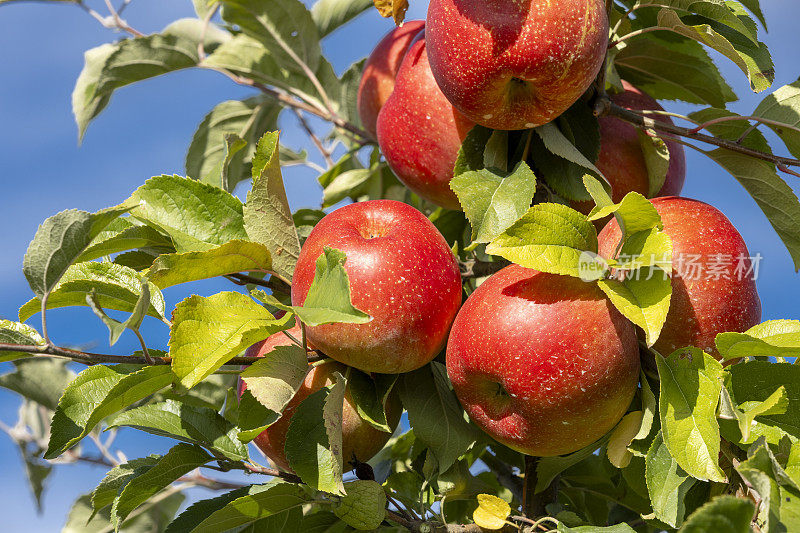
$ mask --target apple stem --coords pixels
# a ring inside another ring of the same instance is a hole
[[[537,477],[536,473],[539,457],[525,455],[525,465],[522,508],[523,514],[529,518],[534,518],[546,514],[542,499],[536,495],[535,490],[537,482]]]

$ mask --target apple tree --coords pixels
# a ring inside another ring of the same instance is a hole
[[[800,269],[800,202],[784,178],[800,165],[800,94],[797,83],[772,90],[774,65],[757,32],[766,25],[758,0],[430,0],[427,21],[404,21],[408,0],[258,0],[194,0],[196,17],[175,21],[159,33],[145,35],[129,25],[109,1],[104,14],[78,0],[67,0],[125,37],[89,50],[71,98],[80,137],[121,87],[184,68],[210,69],[253,91],[247,99],[221,102],[206,114],[188,145],[185,174],[150,177],[117,205],[93,213],[70,209],[44,219],[22,262],[33,297],[20,306],[18,321],[0,320],[0,362],[10,362],[0,384],[24,398],[18,423],[7,431],[20,447],[37,498],[54,462],[95,461],[109,470],[91,494],[77,495],[65,530],[200,532],[247,531],[524,532],[800,531],[800,332],[798,320],[763,321],[756,285],[758,262],[724,213],[705,203],[680,197],[687,170],[684,147],[702,151],[748,191]],[[130,334],[142,345],[136,353],[100,354],[62,346],[47,331],[50,309],[87,305],[108,328],[110,345]],[[335,72],[319,44],[329,34],[376,21],[379,13],[399,26],[342,74]],[[314,209],[290,210],[281,170],[293,164],[315,167],[324,196]],[[735,64],[764,101],[746,117],[725,109],[737,97],[707,53],[711,48]],[[120,458],[103,434],[139,430],[176,441],[167,453]],[[228,291],[190,297],[168,308],[163,289],[213,277],[231,283]],[[309,142],[301,152],[283,145],[277,123],[286,114],[297,120]],[[153,345],[140,330],[144,320],[161,322],[169,331],[168,346]],[[183,507],[184,491],[199,485],[220,494]],[[666,111],[656,100],[696,104],[689,116]],[[84,456],[79,443],[89,437],[100,444],[101,458]],[[782,143],[774,153],[762,131],[768,127]],[[317,150],[324,165],[313,162],[306,150]]]

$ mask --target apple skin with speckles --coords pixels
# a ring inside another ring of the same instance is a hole
[[[606,116],[599,119],[601,146],[596,166],[609,181],[612,187],[612,198],[614,202],[620,202],[628,192],[637,192],[649,198],[649,175],[637,128],[629,123],[613,117]],[[655,196],[679,196],[684,184],[686,175],[686,163],[684,146],[670,140],[665,140],[670,156],[669,165],[664,184]],[[624,91],[611,96],[611,100],[619,106],[632,110],[663,110],[656,100],[634,86],[623,80]],[[588,215],[594,205],[592,201],[570,203],[572,207]],[[652,119],[671,125],[675,124],[668,116],[658,115],[649,115]]]
[[[363,128],[376,140],[377,134],[376,126],[378,114],[394,89],[396,76],[403,58],[415,36],[424,28],[424,21],[407,21],[400,27],[396,27],[384,36],[372,52],[365,63],[357,95],[357,106]]]
[[[615,309],[596,285],[572,277],[543,273],[512,264],[490,277],[468,297],[454,323],[447,346],[447,370],[458,398],[472,420],[489,435],[506,446],[532,456],[554,456],[570,453],[589,445],[613,428],[625,413],[637,388],[640,366],[638,343],[634,327]]]
[[[427,46],[432,71],[441,90],[452,104],[473,121],[493,129],[512,130],[531,128],[549,122],[564,112],[588,89],[600,70],[607,48],[609,29],[604,0],[431,0],[426,20]]]
[[[353,306],[371,315],[372,321],[362,324],[335,323],[306,328],[308,340],[318,349],[332,358],[366,372],[391,373],[405,373],[421,367],[431,361],[444,347],[448,333],[462,300],[462,285],[457,261],[442,235],[422,213],[407,204],[389,200],[374,200],[347,205],[327,215],[316,225],[302,247],[292,281],[291,297],[293,305],[303,305],[315,273],[315,262],[327,246],[344,251],[347,257],[344,267],[348,275]]]
[[[461,210],[460,203],[449,185],[459,150],[465,137],[475,124],[455,109],[440,91],[429,66],[424,29],[409,49],[401,65],[394,90],[378,116],[377,128],[378,140],[382,152],[391,169],[406,186],[421,197],[448,209]]]
[[[671,238],[673,247],[672,297],[668,314],[660,336],[652,348],[665,356],[681,348],[694,345],[719,359],[719,355],[714,342],[716,335],[723,332],[742,332],[761,322],[761,304],[753,274],[740,276],[737,272],[740,257],[744,258],[743,269],[751,268],[750,255],[743,238],[724,214],[709,204],[692,199],[677,197],[663,197],[651,200],[661,217],[665,233]],[[618,223],[612,219],[598,235],[600,256],[611,257],[621,236]],[[730,257],[730,263],[716,260],[721,257]],[[720,273],[709,275],[709,268]]]
[[[286,437],[293,413],[303,400],[323,387],[334,383],[334,372],[345,373],[347,367],[330,359],[311,365],[302,386],[287,406],[279,419],[256,437],[253,442],[272,462],[276,467],[288,472],[292,471],[286,458],[284,449]],[[381,431],[362,419],[358,413],[348,388],[345,393],[342,423],[342,456],[345,463],[351,460],[354,454],[360,462],[369,461],[388,441],[393,434]],[[245,354],[250,357],[262,357],[268,354],[277,346],[286,346],[293,343],[285,334],[277,333],[250,347]],[[389,426],[394,429],[399,422],[402,410],[398,395],[393,391],[389,396],[385,407]],[[288,331],[297,339],[301,338],[301,328],[297,325]],[[239,386],[239,398],[248,387],[240,379]]]

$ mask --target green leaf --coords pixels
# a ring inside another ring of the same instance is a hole
[[[303,99],[319,107],[324,107],[325,105],[319,90],[301,68],[283,63],[280,57],[272,52],[256,39],[244,34],[238,34],[221,45],[203,61],[203,66],[218,69],[223,69],[265,85],[274,86],[297,95]],[[333,87],[328,87],[331,97],[337,96],[339,80],[335,76],[331,65],[321,56],[316,71],[312,70],[320,83],[327,81]],[[277,129],[275,119],[282,108],[273,103],[272,108],[274,112],[270,126],[258,129],[254,139],[244,138],[254,144],[264,132]]]
[[[530,159],[533,163],[540,180],[544,180],[553,192],[565,199],[573,201],[584,201],[589,199],[584,188],[581,184],[582,177],[588,172],[597,175],[601,180],[605,180],[592,163],[598,160],[600,148],[600,128],[598,120],[585,100],[580,99],[547,127],[541,130],[537,128],[537,134],[531,138],[530,151]]]
[[[274,271],[287,280],[291,279],[300,249],[299,241],[284,187],[280,168],[279,153],[279,132],[267,133],[259,140],[253,160],[253,185],[247,196],[247,200],[244,209],[244,227],[250,240],[265,245],[271,252]]]
[[[145,405],[121,413],[110,422],[109,428],[126,426],[135,428],[150,433],[202,446],[233,460],[248,460],[247,447],[237,439],[238,430],[214,410],[198,407],[194,407],[172,400],[168,400],[164,402]]]
[[[75,375],[66,366],[65,361],[47,358],[29,358],[14,362],[14,370],[10,372],[0,375],[0,387],[10,390],[50,410],[55,409],[64,390]]]
[[[241,150],[246,147],[248,143],[238,135],[233,133],[228,133],[223,135],[223,156],[209,174],[203,177],[202,181],[213,184],[227,191],[233,191],[235,184],[242,179],[241,168],[237,161],[234,165],[234,159]]]
[[[293,344],[288,346],[277,346],[260,360],[250,366],[240,374],[241,378],[247,386],[248,391],[266,408],[276,413],[281,413],[298,391],[304,380],[308,370],[307,356],[304,348]]]
[[[398,383],[398,391],[404,407],[408,412],[409,423],[416,437],[430,449],[438,462],[440,472],[445,472],[455,463],[458,458],[472,447],[476,440],[476,432],[465,420],[463,411],[449,383],[444,366],[435,362],[413,372],[402,375]]]
[[[725,482],[726,476],[719,466],[720,436],[716,415],[722,384],[723,370],[721,364],[698,348],[684,348],[666,357],[655,355],[661,382],[659,404],[659,410],[664,442],[675,461],[690,475],[698,479]]]
[[[472,241],[486,243],[490,242],[506,230],[528,210],[536,190],[536,177],[525,162],[520,162],[511,174],[502,177],[490,170],[468,171],[454,177],[450,183],[451,189],[455,192],[472,228]]]
[[[385,409],[388,398],[394,387],[399,377],[397,374],[392,375],[384,374],[374,374],[370,375],[352,368],[348,380],[348,391],[360,417],[376,429],[389,433],[393,432],[395,428],[389,425]]]
[[[250,178],[250,169],[246,163],[252,158],[259,137],[263,132],[277,129],[277,118],[281,108],[272,101],[262,97],[254,97],[243,100],[229,100],[216,105],[203,119],[194,134],[186,156],[185,166],[187,176],[204,181],[232,192],[235,188],[238,182]],[[227,165],[227,187],[223,187],[223,182],[212,178],[212,171],[220,166],[226,155],[225,135],[236,135],[247,142],[247,146],[232,156]],[[230,45],[226,43],[209,57],[215,57],[225,47]]]
[[[324,253],[317,258],[315,276],[302,306],[293,306],[293,309],[303,323],[309,326],[316,326],[321,324],[342,322],[347,323],[366,323],[372,320],[370,316],[354,307],[351,302],[349,279],[345,270],[346,254],[339,250],[325,246]]]
[[[516,222],[491,242],[486,249],[487,253],[501,256],[524,267],[531,268],[544,272],[580,277],[583,270],[581,263],[583,252],[597,253],[597,231],[584,215],[564,205],[543,202],[532,207]]]
[[[723,388],[721,397],[722,405],[720,412],[719,417],[737,420],[742,437],[742,442],[747,443],[750,439],[750,432],[756,416],[769,415],[773,414],[778,415],[785,414],[789,405],[789,399],[785,387],[781,386],[764,401],[748,401],[739,406],[735,405],[726,388]]]
[[[206,51],[212,52],[213,48],[225,39],[230,38],[229,34],[213,25],[203,32],[203,22],[198,19],[181,19],[171,24],[160,33],[136,38],[124,39],[116,43],[103,45],[86,52],[84,67],[76,83],[72,96],[73,111],[79,130],[79,137],[82,138],[90,121],[98,115],[107,105],[113,92],[126,85],[170,72],[195,66],[199,60],[198,51],[200,35],[204,35]]]
[[[648,197],[656,197],[665,183],[670,163],[670,154],[666,143],[660,138],[655,130],[637,130],[648,173]]]
[[[235,240],[214,248],[205,251],[168,254],[161,255],[157,258],[147,273],[147,278],[161,289],[183,283],[241,272],[253,271],[258,272],[269,272],[272,266],[270,251],[263,245],[247,241]]]
[[[778,135],[795,157],[800,157],[800,133],[797,129],[800,124],[800,80],[791,84],[782,86],[764,99],[756,108],[752,115],[788,125],[787,127],[771,124],[765,124]]]
[[[714,341],[723,360],[728,360],[754,356],[777,357],[795,357],[800,356],[800,321],[794,320],[771,320],[753,327],[743,333],[733,332],[719,333]]]
[[[684,23],[675,11],[668,9],[662,9],[658,15],[658,26],[672,31],[695,40],[714,49],[735,63],[748,77],[751,87],[756,93],[768,89],[774,80],[774,66],[767,47],[762,43],[753,41],[748,37],[723,25],[714,23],[714,19],[701,19],[707,23],[693,25]]]
[[[688,39],[666,39],[652,33],[625,41],[624,46],[615,56],[614,63],[623,79],[628,81],[656,99],[679,100],[696,104],[704,104],[716,107],[724,107],[726,103],[737,100],[736,96],[722,76],[703,47],[698,42]]]
[[[119,529],[124,533],[150,533],[162,531],[165,526],[170,522],[186,497],[181,493],[165,491],[165,492],[153,498],[144,505],[141,511],[124,522]],[[114,526],[111,522],[109,509],[102,511],[92,518],[93,514],[89,494],[80,497],[71,508],[66,524],[61,533],[93,533],[114,531]]]
[[[647,198],[636,192],[629,192],[620,203],[609,205],[593,210],[589,220],[599,220],[608,216],[614,214],[619,224],[623,234],[622,238],[626,240],[632,235],[639,232],[648,231],[654,228],[662,229],[663,225],[660,216],[653,205]]]
[[[588,526],[568,527],[562,523],[559,523],[557,530],[560,533],[634,533],[635,530],[625,523],[616,524],[616,525],[604,527],[596,526]]]
[[[107,366],[97,365],[85,369],[69,384],[61,397],[53,417],[50,440],[45,458],[51,459],[58,456],[76,444],[104,419],[144,399],[166,387],[172,382],[172,376],[167,365],[145,367],[132,373],[125,365]]]
[[[52,472],[53,468],[51,464],[40,459],[36,453],[31,453],[26,443],[21,441],[16,441],[19,446],[25,468],[27,479],[36,503],[37,512],[41,513],[43,509],[42,498],[46,480]]]
[[[627,277],[622,281],[610,279],[598,280],[598,286],[608,297],[613,305],[627,318],[645,331],[647,345],[651,346],[657,341],[667,317],[672,293],[671,280],[661,269],[653,269],[650,273],[638,271],[634,277]]]
[[[320,38],[324,37],[375,5],[372,0],[318,0],[313,6],[311,10],[311,15],[317,27]]]
[[[551,153],[580,166],[601,177],[604,176],[591,161],[582,153],[576,147],[555,124],[549,123],[534,129],[546,147]]]
[[[737,472],[757,491],[761,499],[758,518],[762,531],[792,531],[800,527],[800,506],[800,488],[787,474],[776,459],[763,437],[748,450],[748,459],[739,463],[736,467]]]
[[[244,225],[241,202],[229,193],[219,188],[190,179],[174,175],[163,175],[149,179],[133,193],[129,201],[136,205],[131,215],[161,232],[170,236],[178,252],[199,251],[207,250],[234,240],[249,240]]]
[[[164,533],[184,533],[192,530],[211,514],[223,508],[229,503],[243,496],[255,494],[267,490],[279,482],[277,480],[262,484],[245,486],[222,494],[215,497],[196,501],[173,520],[165,529]]]
[[[101,307],[132,313],[142,293],[141,277],[136,271],[124,266],[107,262],[100,263],[90,261],[70,266],[61,279],[54,287],[47,300],[47,309],[51,309],[69,306],[87,306],[87,297],[93,290]],[[165,308],[164,300],[159,288],[151,283],[147,285],[150,293],[150,303],[147,309],[147,315],[164,320]],[[23,304],[19,311],[19,317],[22,322],[26,320],[41,310],[41,299],[35,298]]]
[[[173,531],[188,531],[192,533],[217,533],[223,531],[227,531],[303,506],[309,502],[309,498],[301,486],[294,484],[278,482],[267,486],[265,490],[239,497],[227,503],[221,508],[211,513],[191,529],[177,529]]]
[[[494,130],[476,124],[467,134],[459,150],[454,168],[454,177],[468,171],[478,171],[484,169],[484,154],[486,146]]]
[[[648,438],[653,427],[653,423],[657,409],[657,404],[655,396],[651,389],[647,376],[642,371],[640,379],[641,389],[641,399],[643,414],[639,432],[634,436],[634,441],[639,440],[644,440]]]
[[[173,250],[172,242],[165,236],[148,226],[134,223],[134,218],[119,218],[114,220],[102,231],[97,235],[87,249],[76,260],[80,262],[88,261],[120,252],[142,248],[152,249],[161,252],[168,252]]]
[[[14,344],[30,346],[42,346],[46,343],[39,333],[33,328],[25,324],[4,319],[0,319],[0,343],[9,344]],[[25,352],[17,352],[7,351],[5,352],[0,352],[0,362],[4,362],[25,357],[29,357],[33,355]]]
[[[659,432],[655,438],[645,458],[647,486],[653,509],[656,518],[672,527],[680,527],[684,519],[686,510],[685,505],[685,497],[690,488],[696,483],[695,479],[686,474],[671,455],[667,447],[664,443],[662,434]]]
[[[118,321],[107,315],[100,304],[95,290],[93,288],[85,298],[87,303],[97,317],[106,325],[109,330],[109,345],[113,346],[125,330],[129,329],[135,332],[139,331],[144,318],[150,304],[150,299],[149,284],[142,279],[141,292],[133,310],[127,319],[123,322]]]
[[[39,298],[44,298],[58,283],[67,270],[78,258],[90,244],[95,237],[110,223],[122,214],[130,210],[130,204],[126,204],[92,213],[73,209],[63,211],[45,220],[39,227],[25,254],[23,265],[23,272],[31,288]]]
[[[249,390],[245,390],[239,399],[237,420],[236,425],[240,428],[240,432],[237,437],[241,442],[246,443],[251,441],[260,434],[268,427],[279,419],[282,413],[269,410],[255,398]]]
[[[793,260],[796,270],[800,270],[800,201],[790,186],[777,175],[774,164],[720,148],[705,153],[735,177],[755,200],[787,248]]]
[[[350,196],[354,196],[357,190],[380,171],[379,167],[366,169],[358,168],[347,170],[339,174],[327,185],[323,191],[323,208],[327,208],[332,206]]]
[[[321,56],[318,30],[308,9],[298,0],[274,0],[267,4],[259,0],[222,0],[222,17],[225,21],[239,26],[244,33],[263,44],[269,52],[283,68],[302,73],[302,65],[307,66],[313,73],[319,64]]]
[[[113,504],[111,515],[114,523],[123,521],[137,508],[182,476],[209,462],[212,458],[206,451],[197,446],[182,443],[173,447],[162,457],[146,471],[131,478],[117,496]]]
[[[111,468],[91,494],[92,509],[96,512],[112,504],[120,491],[132,478],[147,470],[157,463],[159,459],[159,455],[151,455],[146,457],[134,459]]]
[[[345,492],[342,479],[343,471],[342,442],[342,412],[347,380],[338,373],[335,376],[335,383],[318,390],[302,401],[294,411],[286,436],[285,453],[292,470],[307,484],[314,489],[341,495]]]
[[[800,439],[800,366],[786,363],[771,363],[763,361],[752,361],[729,366],[730,380],[729,388],[735,401],[744,405],[754,402],[764,402],[780,388],[784,388],[789,401],[785,412],[780,414],[763,414],[758,417],[762,424],[757,419],[755,425],[751,424],[749,443],[765,435],[770,443],[777,445],[782,435],[787,433]]]
[[[643,411],[632,411],[623,416],[615,428],[611,431],[606,451],[607,458],[612,465],[620,469],[628,467],[633,455],[628,449],[641,428],[643,416]]]
[[[346,493],[333,511],[336,516],[356,530],[371,531],[379,528],[386,515],[387,498],[383,487],[374,480],[356,480],[345,484]]]
[[[294,321],[294,317],[288,314],[279,319],[274,318],[264,307],[259,305],[247,296],[236,292],[222,292],[209,297],[191,296],[177,305],[173,314],[173,322],[169,344],[169,354],[172,358],[172,371],[184,387],[191,388],[214,372],[229,360],[251,345],[289,327]]]
[[[749,500],[727,495],[718,496],[695,511],[689,518],[681,529],[680,533],[706,533],[712,531],[724,531],[728,533],[751,533],[750,523],[755,510],[755,505]]]
[[[653,5],[657,7],[669,7],[684,14],[692,13],[721,23],[745,36],[753,42],[757,43],[757,28],[743,11],[735,9],[733,3],[722,0],[645,0],[640,4],[644,6]],[[742,18],[737,17],[738,13]]]
[[[568,455],[540,458],[536,470],[537,478],[534,492],[539,493],[548,488],[557,475],[584,460],[594,455],[597,450],[606,444],[609,438],[608,434],[594,443]]]

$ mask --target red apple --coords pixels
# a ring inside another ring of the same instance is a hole
[[[345,373],[347,367],[334,361],[326,360],[311,366],[302,386],[287,406],[279,419],[254,439],[256,445],[280,469],[291,472],[284,450],[287,432],[295,409],[306,398],[323,387],[333,383],[333,376],[335,372]],[[356,409],[348,387],[345,393],[342,426],[342,457],[345,462],[351,460],[354,454],[359,461],[365,462],[372,458],[391,439],[391,433],[380,431],[361,418]],[[282,333],[277,333],[263,341],[252,346],[247,350],[246,355],[262,357],[268,354],[277,346],[291,345],[292,341]],[[398,396],[393,392],[389,397],[386,406],[387,419],[390,427],[395,428],[399,422],[402,409]],[[300,327],[296,326],[288,331],[299,340],[301,336]],[[244,382],[240,382],[239,397],[246,389]]]
[[[401,181],[418,195],[448,209],[460,210],[460,205],[456,196],[449,186],[459,149],[466,135],[474,125],[453,107],[439,89],[429,66],[423,29],[411,46],[402,63],[396,81],[395,89],[378,116],[377,130],[380,148],[389,165]]]
[[[589,87],[599,72],[606,53],[609,29],[604,0],[430,0],[426,24],[429,58],[433,73],[442,91],[451,103],[473,121],[493,129],[510,130],[530,128],[549,122],[569,108]]]
[[[652,203],[661,216],[665,233],[671,237],[673,246],[672,297],[666,321],[654,348],[664,356],[686,346],[695,346],[719,358],[714,342],[716,335],[723,332],[742,332],[761,322],[761,306],[753,273],[746,273],[753,267],[745,241],[725,215],[711,205],[695,200],[677,197],[653,198]],[[599,234],[599,252],[602,257],[611,257],[621,237],[618,223],[612,219]]]
[[[649,177],[638,129],[629,123],[613,117],[608,116],[599,118],[601,141],[601,147],[596,166],[609,181],[612,187],[612,198],[614,202],[620,202],[626,194],[633,191],[649,197]],[[670,156],[669,166],[664,184],[655,196],[676,196],[680,194],[685,180],[686,170],[685,152],[682,145],[670,140],[665,140]],[[633,110],[664,110],[655,99],[623,80],[624,92],[610,96],[612,101],[622,107]],[[592,201],[571,203],[573,207],[584,213],[589,213],[594,205]],[[672,125],[673,121],[666,115],[649,115],[650,118]]]
[[[634,327],[615,309],[596,285],[571,277],[543,273],[512,264],[490,277],[470,295],[455,320],[447,346],[447,369],[457,396],[472,420],[497,441],[523,453],[535,456],[552,456],[570,453],[590,444],[614,427],[625,413],[637,388],[640,367],[638,344]]]
[[[423,214],[407,204],[388,200],[376,200],[347,205],[327,215],[316,225],[302,247],[292,281],[292,303],[302,306],[314,277],[316,260],[323,252],[324,247],[336,248],[347,254],[345,269],[349,277],[352,305],[374,317],[370,322],[362,324],[335,323],[306,328],[309,341],[322,352],[343,363],[367,372],[402,373],[417,369],[430,361],[443,349],[449,329],[461,303],[462,288],[459,268],[454,256],[441,234]]]
[[[365,63],[358,92],[357,101],[358,111],[363,127],[373,138],[377,138],[376,124],[378,114],[395,87],[395,78],[400,67],[401,62],[414,38],[424,26],[424,21],[409,21],[394,29],[384,36],[372,52]]]

